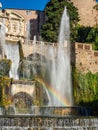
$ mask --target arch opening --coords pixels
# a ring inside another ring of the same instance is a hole
[[[12,103],[15,107],[15,113],[17,114],[20,113],[18,114],[23,114],[30,113],[30,110],[33,102],[33,98],[28,94],[24,92],[20,92],[18,93],[13,96]]]

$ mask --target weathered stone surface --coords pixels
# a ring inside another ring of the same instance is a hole
[[[79,24],[86,26],[93,26],[97,24],[98,24],[98,12],[95,8],[94,10],[94,6],[97,4],[96,0],[71,0],[78,9],[80,20]]]
[[[59,130],[63,129],[65,130],[69,130],[73,129],[78,130],[84,129],[89,130],[97,130],[98,128],[98,120],[97,118],[87,117],[60,117],[56,116],[58,117],[45,116],[47,117],[43,116],[36,116],[28,115],[22,116],[24,115],[17,115],[19,116],[15,115],[17,116],[6,116],[0,117],[0,126],[6,129],[21,130],[19,129],[31,130],[40,129],[38,130],[43,129],[43,130],[50,129],[55,129]]]
[[[40,75],[43,74],[44,72],[42,74],[42,71],[44,71],[45,70],[46,62],[45,58],[39,54],[36,53],[34,54],[29,55],[26,59],[24,59],[20,62],[19,69],[19,74],[20,78],[22,78],[33,79],[36,75]],[[44,70],[43,69],[44,66]]]
[[[98,51],[94,51],[92,48],[92,45],[90,44],[76,43],[74,45],[74,50],[72,47],[72,53],[71,58],[72,56],[72,62],[76,67],[76,68],[82,72],[82,73],[86,73],[90,71],[93,73],[94,73],[98,72]]]
[[[7,59],[4,59],[0,60],[0,76],[9,76],[9,73],[11,65],[11,61]]]

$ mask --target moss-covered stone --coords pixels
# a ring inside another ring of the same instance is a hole
[[[9,76],[9,73],[11,66],[12,63],[11,60],[7,59],[1,59],[0,62],[0,77],[5,76]]]
[[[5,106],[3,107],[10,105],[11,103],[11,97],[10,92],[10,88],[12,81],[12,79],[6,76],[2,77],[0,77],[0,106]]]
[[[33,54],[29,55],[26,59],[22,59],[19,65],[19,69],[18,70],[19,74],[19,78],[22,79],[31,79],[29,80],[34,79],[35,76],[38,75],[42,77],[45,77],[46,71],[46,64],[47,62],[44,56],[43,58],[41,55],[37,54]]]
[[[91,104],[96,105],[92,103],[97,102],[98,104],[98,73],[93,74],[90,72],[89,72],[85,74],[84,74],[77,70],[74,70],[73,73],[73,79],[74,95],[74,100],[76,105],[82,105],[82,107],[84,103],[84,106],[91,106]]]

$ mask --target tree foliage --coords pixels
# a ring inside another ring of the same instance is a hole
[[[86,43],[91,43],[93,45],[93,49],[96,50],[98,50],[98,25],[97,25],[93,27],[87,26],[89,27],[82,26],[78,26],[77,29],[77,36],[76,40],[77,42]]]
[[[79,20],[78,13],[78,9],[74,6],[72,2],[63,0],[51,0],[46,6],[45,10],[46,18],[47,19],[44,25],[42,26],[41,31],[41,35],[44,41],[53,42],[57,42],[58,38],[59,30],[60,23],[62,14],[65,7],[66,6],[68,11],[69,17],[70,15],[70,19],[71,35],[71,41],[74,41],[76,37],[76,27],[77,23]]]
[[[77,28],[77,36],[76,41],[82,43],[83,43],[87,42],[87,38],[92,28],[93,27],[87,26],[89,27],[86,27],[82,25],[78,25]],[[88,42],[89,42],[89,41],[88,40]]]

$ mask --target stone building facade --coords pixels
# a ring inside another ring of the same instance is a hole
[[[5,25],[6,23],[6,38],[7,40],[16,41],[20,40],[22,41],[26,38],[30,38],[32,41],[34,38],[35,35],[38,41],[39,39],[40,41],[40,30],[41,26],[45,21],[46,18],[45,15],[44,11],[40,11],[26,10],[21,10],[9,9],[5,9],[4,11],[0,10],[0,25],[3,21]],[[97,4],[95,0],[77,0],[71,0],[78,9],[80,18],[80,22],[78,22],[82,25],[89,26],[93,26],[97,24],[98,24],[98,11],[96,9],[92,8]]]
[[[23,40],[24,36],[24,18],[20,15],[13,11],[9,10],[3,10],[5,11],[0,11],[0,26],[2,30],[1,31],[5,33],[5,37],[6,41],[11,41],[16,42],[20,40],[24,41]],[[1,38],[2,40],[2,36],[1,34]]]
[[[11,42],[15,42],[20,41],[18,40],[24,41],[24,39],[29,38],[27,39],[33,40],[33,39],[35,35],[38,40],[40,38],[39,34],[40,36],[40,30],[41,26],[44,22],[45,21],[45,17],[44,12],[38,11],[22,10],[15,10],[11,9],[7,9],[5,10],[0,10],[0,25],[4,24],[5,25],[6,39],[6,40]]]
[[[97,24],[98,24],[98,10],[94,9],[94,7],[97,3],[96,0],[71,0],[78,9],[80,20],[79,24],[86,26],[93,26]]]
[[[92,44],[75,43],[72,47],[72,54],[71,52],[72,56],[71,54],[72,64],[76,65],[74,66],[83,73],[86,73],[90,71],[90,72],[94,73],[98,72],[98,51],[93,50],[92,48]]]
[[[0,10],[0,26],[3,24],[7,26],[5,26],[6,36],[6,41],[11,42],[15,42],[16,44],[19,40],[23,42],[24,42],[24,39],[28,38],[28,34],[29,36],[29,37],[32,41],[36,35],[37,40],[40,40],[40,30],[41,26],[45,21],[45,14],[44,12],[27,10],[19,10],[8,9],[4,10]],[[88,44],[77,43],[73,45],[75,46],[74,47],[72,51],[72,64],[73,64],[81,71],[85,73],[89,71],[93,72],[94,73],[98,72],[98,52],[93,50],[92,47],[92,45]],[[79,10],[80,20],[80,24],[82,25],[89,26],[93,26],[97,24],[98,20],[98,11],[93,8],[96,4],[96,1],[94,0],[75,0],[71,0],[74,4]],[[32,44],[31,47],[32,49]],[[27,48],[26,49],[27,51]]]

